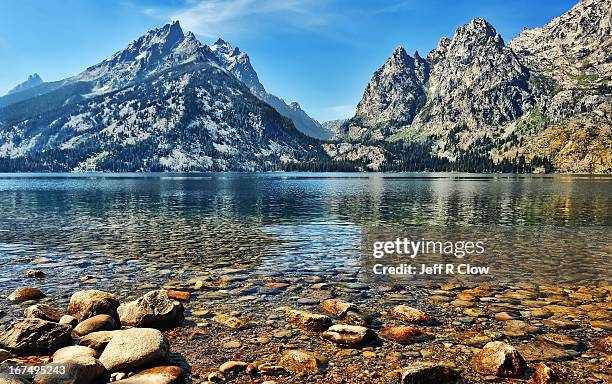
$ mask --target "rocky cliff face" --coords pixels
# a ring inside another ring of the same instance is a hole
[[[476,130],[499,126],[505,122],[513,120],[520,116],[533,105],[533,99],[530,94],[528,70],[522,65],[510,48],[506,47],[502,38],[489,23],[482,19],[475,19],[468,24],[459,28],[451,40],[442,40],[438,47],[427,56],[432,68],[427,91],[429,95],[426,107],[421,111],[415,124],[434,134],[444,134],[454,129],[465,130]]]
[[[531,69],[554,78],[564,89],[581,87],[590,82],[597,84],[610,84],[612,73],[612,61],[610,54],[612,47],[612,4],[605,0],[582,0],[566,13],[556,18],[542,28],[526,29],[508,43],[525,64]]]
[[[361,137],[368,133],[372,139],[381,139],[396,132],[400,128],[410,124],[418,112],[426,102],[426,94],[425,85],[429,76],[429,64],[416,53],[414,58],[408,55],[403,47],[398,47],[384,65],[376,71],[366,87],[363,97],[357,107],[355,118],[350,123],[347,131],[352,138]]]
[[[295,102],[288,104],[282,99],[266,91],[264,86],[260,82],[258,76],[251,63],[249,56],[223,39],[218,39],[210,48],[217,56],[222,65],[239,80],[245,84],[251,91],[256,96],[270,105],[282,115],[290,119],[294,124],[298,130],[307,135],[319,139],[327,139],[333,134],[325,129],[319,122],[312,118]]]

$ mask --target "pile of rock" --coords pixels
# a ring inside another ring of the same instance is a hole
[[[179,325],[183,320],[183,307],[179,302],[171,300],[165,290],[152,291],[134,301],[120,304],[114,294],[96,290],[78,291],[72,295],[66,312],[43,304],[35,304],[25,309],[23,318],[12,323],[0,336],[0,360],[4,364],[18,362],[18,356],[40,355],[53,355],[47,364],[66,366],[69,378],[64,379],[48,376],[36,376],[33,384],[70,383],[87,384],[104,380],[124,384],[151,383],[170,384],[179,382],[184,373],[180,367],[166,365],[169,352],[168,341],[161,331]],[[18,379],[0,376],[0,383],[25,382]],[[12,298],[34,291],[20,289]]]

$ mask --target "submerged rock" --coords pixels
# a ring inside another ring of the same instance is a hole
[[[279,362],[279,364],[282,368],[291,373],[296,375],[305,374],[315,374],[319,372],[323,358],[314,354],[313,353],[301,350],[289,350],[283,354]]]
[[[393,308],[391,314],[395,317],[401,320],[413,323],[427,322],[431,320],[430,316],[424,312],[418,309],[404,305],[398,305]]]
[[[354,311],[354,312],[358,311],[357,307],[353,304],[339,299],[327,299],[322,302],[320,306],[321,310],[336,317],[341,318],[345,316],[348,311]]]
[[[12,292],[8,297],[8,301],[21,302],[32,300],[37,300],[45,297],[44,293],[40,290],[36,288],[28,287],[19,287]]]
[[[367,326],[371,325],[373,318],[368,314],[356,311],[347,311],[343,318],[344,322],[354,325]]]
[[[612,354],[612,336],[608,336],[604,338],[597,341],[594,346],[595,349],[609,354]]]
[[[147,327],[161,329],[166,329],[180,324],[184,318],[184,308],[180,303],[170,300],[166,290],[157,290],[149,292],[136,300],[123,304],[118,307],[118,312],[121,324],[125,326],[142,327]]]
[[[190,300],[192,294],[186,291],[182,291],[169,289],[170,290],[167,290],[168,297],[177,300],[181,300],[186,301]]]
[[[107,292],[96,290],[85,290],[74,293],[71,297],[67,312],[74,317],[80,322],[96,315],[105,314],[117,319],[118,319],[117,310],[119,303],[115,295]]]
[[[59,322],[64,314],[61,310],[57,309],[45,304],[36,304],[26,308],[24,311],[24,316],[27,318],[36,318],[49,321],[55,322]]]
[[[526,368],[526,362],[517,350],[512,346],[503,342],[496,341],[487,343],[482,350],[475,355],[472,361],[473,368],[479,373],[487,375],[493,375],[503,377],[514,377],[521,376],[524,372]]]
[[[159,330],[150,328],[135,328],[119,331],[114,334],[112,338],[100,356],[100,360],[106,369],[111,372],[122,370],[128,368],[133,369],[161,361],[167,358],[169,351],[169,347],[168,342],[163,334]]]
[[[0,347],[10,350],[18,354],[47,354],[71,343],[71,326],[60,324],[40,319],[30,318],[20,320],[16,321],[6,330],[0,334]]]
[[[24,274],[24,277],[31,278],[41,278],[45,277],[46,274],[42,271],[41,270],[37,270],[29,269],[31,270],[27,270]]]
[[[248,323],[247,321],[227,314],[218,314],[213,317],[213,321],[217,323],[232,329],[241,329],[245,327]]]
[[[459,380],[460,376],[454,369],[446,365],[436,363],[424,362],[415,362],[409,367],[402,369],[401,374],[401,384],[454,384]]]
[[[373,336],[373,332],[366,327],[350,325],[338,324],[330,326],[327,331],[323,332],[321,336],[326,339],[342,346],[352,347],[357,346],[363,343]]]
[[[388,327],[384,328],[379,332],[380,336],[386,340],[394,342],[401,344],[407,344],[422,341],[424,333],[422,330],[413,327],[407,326],[401,326],[397,327]]]
[[[539,362],[535,367],[535,371],[532,377],[529,382],[531,384],[555,384],[559,383],[559,379],[555,372],[549,367],[545,363]]]
[[[332,324],[332,320],[328,316],[317,314],[307,312],[298,310],[287,310],[285,313],[286,320],[290,323],[299,328],[315,332],[320,332],[324,331],[329,328]]]

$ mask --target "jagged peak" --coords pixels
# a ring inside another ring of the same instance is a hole
[[[234,48],[229,42],[221,38],[218,38],[211,46],[212,51],[216,51],[218,50],[223,52],[227,54],[230,54]]]
[[[140,38],[146,38],[150,36],[156,37],[165,41],[170,42],[177,42],[183,39],[185,36],[178,20],[169,23],[164,25],[163,27],[155,29],[149,32]]]
[[[33,87],[42,83],[43,83],[43,81],[41,77],[36,73],[29,75],[27,79],[10,90],[9,89],[8,93],[13,93],[17,92]]]
[[[34,73],[30,75],[29,75],[27,80],[30,81],[42,81],[42,79],[39,75],[38,73]]]
[[[472,20],[468,23],[458,28],[453,37],[452,41],[463,41],[468,40],[487,41],[491,41],[499,45],[504,45],[504,41],[497,32],[493,25],[484,19],[479,17]]]
[[[301,110],[301,105],[300,107],[299,103],[294,101],[295,102],[292,102],[288,105],[290,109],[294,110],[295,111]]]
[[[406,51],[402,46],[398,46],[393,52],[389,59],[387,61],[387,65],[397,66],[401,66],[406,67],[404,66],[413,67],[414,65],[414,59],[409,55],[408,55]]]

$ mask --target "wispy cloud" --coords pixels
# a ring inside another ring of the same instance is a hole
[[[399,11],[406,8],[413,8],[418,5],[416,1],[412,0],[403,0],[405,1],[400,1],[390,5],[384,6],[380,8],[373,11],[373,14],[380,14],[391,13]]]
[[[176,11],[169,16],[173,20],[179,20],[185,29],[207,37],[214,37],[220,34],[233,35],[243,32],[250,32],[254,33],[269,23],[274,23],[278,28],[284,25],[296,28],[311,28],[325,24],[327,18],[316,9],[320,1],[314,0],[201,0],[188,2],[185,7]],[[153,13],[149,8],[148,12]]]

